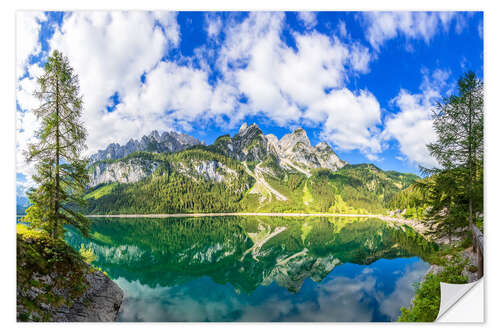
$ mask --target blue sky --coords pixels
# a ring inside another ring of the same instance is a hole
[[[424,147],[434,139],[431,116],[432,106],[440,97],[454,92],[457,79],[470,69],[483,78],[483,16],[481,12],[263,12],[81,12],[71,13],[17,12],[17,170],[18,194],[30,185],[32,167],[23,161],[21,151],[34,140],[33,133],[38,124],[31,111],[38,103],[31,95],[36,86],[36,78],[51,51],[57,48],[66,55],[78,74],[85,105],[83,119],[89,130],[88,154],[113,142],[125,143],[130,138],[137,138],[154,130],[175,130],[190,134],[210,144],[221,134],[235,134],[242,122],[257,123],[265,134],[272,133],[280,137],[299,126],[305,128],[313,145],[323,140],[330,144],[341,158],[351,163],[371,162],[384,169],[418,173],[418,165],[436,165]]]

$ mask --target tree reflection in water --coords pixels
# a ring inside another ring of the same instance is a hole
[[[66,239],[76,249],[83,243],[92,248],[97,256],[93,265],[100,267],[125,291],[126,297],[118,319],[126,321],[385,321],[397,319],[400,307],[409,305],[414,292],[412,284],[422,278],[429,266],[424,260],[435,247],[410,229],[391,227],[385,221],[364,218],[282,217],[233,217],[142,219],[94,219],[90,238],[84,239],[75,229],[67,228]]]

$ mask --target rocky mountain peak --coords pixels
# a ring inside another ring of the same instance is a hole
[[[306,132],[303,128],[299,127],[295,129],[292,133],[293,134],[299,135],[303,135],[307,136]]]
[[[343,167],[347,163],[339,159],[338,157],[332,149],[327,143],[322,142],[313,147],[312,146],[305,130],[299,127],[289,134],[284,135],[278,143],[279,156],[288,164],[291,162],[300,168],[304,168],[305,167],[310,169],[317,168],[326,168],[335,171]]]
[[[256,136],[264,135],[263,134],[261,130],[258,126],[258,125],[254,123],[250,126],[246,126],[246,123],[244,123],[237,134],[234,137],[234,139],[239,140],[250,140]]]
[[[311,147],[310,141],[305,130],[301,128],[298,128],[291,133],[284,135],[279,142],[280,147],[283,152],[289,153],[295,149],[298,149],[297,144],[302,144],[306,147]]]
[[[279,143],[279,141],[277,137],[273,134],[267,134],[265,136],[269,144],[277,148]]]
[[[241,127],[239,132],[231,139],[230,147],[228,147],[234,154],[235,158],[241,161],[261,161],[265,159],[268,154],[276,154],[273,148],[269,145],[266,137],[256,123],[254,123],[248,127],[245,122]]]
[[[145,135],[139,140],[135,139],[131,139],[123,146],[117,143],[113,143],[109,145],[104,149],[97,152],[90,157],[90,163],[110,159],[119,159],[125,157],[130,154],[137,151],[147,151],[160,153],[163,152],[176,152],[202,143],[197,139],[188,135],[179,133],[172,131],[168,132],[164,132],[160,135],[158,131],[154,130],[149,135]]]
[[[292,132],[283,136],[280,141],[274,134],[264,135],[258,125],[254,123],[249,126],[243,122],[238,132],[233,138],[227,138],[223,143],[221,139],[218,143],[223,145],[226,152],[232,157],[242,161],[263,161],[267,156],[272,155],[278,160],[280,164],[286,168],[296,166],[301,170],[325,167],[335,171],[347,164],[340,160],[329,145],[324,142],[318,144],[314,147],[312,147],[306,131],[299,127]]]
[[[292,132],[283,136],[280,141],[274,134],[264,135],[258,125],[254,123],[249,126],[243,122],[237,134],[232,137],[228,135],[219,137],[214,144],[221,153],[240,161],[249,161],[262,162],[271,157],[282,167],[289,170],[291,168],[310,176],[310,170],[316,168],[326,168],[335,171],[348,164],[339,158],[327,143],[322,142],[313,147],[305,130],[299,127]],[[125,157],[134,152],[139,151],[174,153],[202,143],[197,139],[188,135],[171,131],[161,133],[155,130],[139,139],[131,139],[124,145],[113,143],[106,148],[91,156],[90,161],[95,167],[99,161],[112,160],[118,160]],[[94,177],[98,183],[109,181],[128,182],[149,175],[155,166],[148,167],[145,171],[130,163],[130,165],[119,165],[115,163],[116,174],[106,174],[104,166],[99,166]],[[131,177],[120,178],[122,174]]]
[[[160,141],[160,136],[157,130],[153,130],[149,136],[154,140],[158,142]]]
[[[241,126],[238,132],[239,133],[241,133],[246,130],[247,126],[248,127],[246,122],[244,122]]]
[[[321,142],[319,143],[314,147],[319,151],[333,151],[331,147],[325,142]]]

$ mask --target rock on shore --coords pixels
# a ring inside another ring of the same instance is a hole
[[[55,321],[66,322],[100,322],[115,321],[117,317],[124,295],[122,290],[109,278],[99,271],[96,271],[85,275],[89,286],[82,296],[75,300],[71,307],[63,307],[54,309],[54,317]]]
[[[117,317],[124,295],[123,291],[110,279],[100,271],[95,270],[84,274],[87,286],[84,292],[79,296],[75,297],[71,295],[72,291],[65,288],[58,288],[55,283],[57,279],[61,277],[53,273],[49,275],[44,275],[34,274],[33,279],[37,285],[45,286],[38,288],[33,286],[28,289],[24,289],[18,288],[17,293],[18,302],[17,307],[17,313],[29,313],[28,317],[23,319],[23,321],[44,321],[67,322],[100,322],[115,321]],[[67,300],[64,302],[50,304],[36,301],[47,291],[46,286],[50,288],[52,294]],[[22,298],[30,300],[39,307],[42,312],[36,311],[30,311],[18,301]]]

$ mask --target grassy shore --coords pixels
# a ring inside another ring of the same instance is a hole
[[[466,253],[472,254],[472,238],[469,236],[464,236],[461,241],[450,244],[442,244],[439,250],[429,257],[429,261],[432,265],[429,271],[420,283],[415,284],[416,293],[411,305],[407,308],[401,308],[401,314],[397,321],[406,322],[430,322],[435,320],[440,310],[440,301],[441,295],[440,283],[460,284],[469,283],[478,279],[477,273],[477,262],[470,260]]]
[[[165,214],[115,214],[93,215],[86,215],[90,218],[97,218],[101,217],[108,218],[171,218],[194,217],[206,217],[229,216],[260,216],[283,217],[348,217],[371,218],[375,218],[399,225],[405,225],[409,226],[419,233],[424,235],[427,230],[427,228],[421,221],[404,219],[403,218],[376,214],[351,214],[329,213],[261,213],[239,212],[232,213],[187,213]]]
[[[123,291],[100,269],[90,265],[96,258],[91,248],[81,247],[79,251],[75,250],[62,239],[53,239],[44,231],[30,228],[22,224],[17,224],[16,229],[17,244],[16,295],[17,321],[58,322],[93,321],[115,321],[123,299]]]
[[[53,240],[45,231],[30,229],[22,224],[17,224],[16,228],[17,236],[17,267],[16,271],[17,285],[17,321],[54,321],[54,309],[71,306],[73,299],[77,298],[83,294],[88,285],[84,275],[91,271],[90,267],[83,262],[81,255],[62,240]]]

